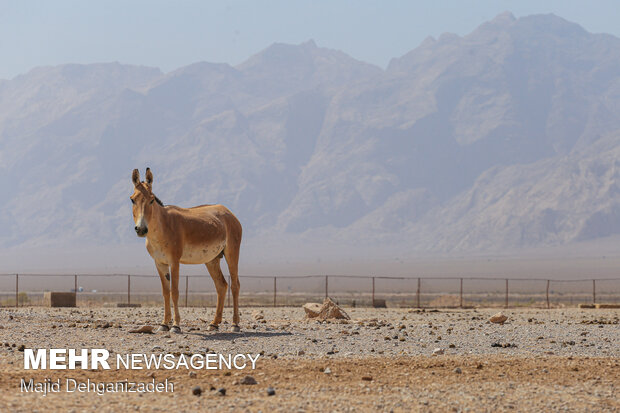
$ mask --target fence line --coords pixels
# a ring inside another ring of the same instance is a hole
[[[485,281],[489,282],[496,281],[504,281],[504,307],[509,307],[510,282],[546,282],[544,307],[551,308],[550,289],[552,283],[560,284],[567,283],[592,283],[591,300],[592,304],[597,303],[597,282],[620,281],[620,277],[612,278],[564,279],[517,278],[485,277],[411,277],[344,275],[314,275],[292,276],[269,276],[246,275],[238,277],[241,279],[274,281],[272,291],[273,295],[272,306],[278,306],[278,279],[287,280],[305,280],[314,279],[324,283],[324,297],[330,297],[330,278],[337,281],[339,279],[345,280],[360,279],[371,280],[370,301],[371,306],[377,306],[376,285],[376,280],[401,281],[417,281],[417,286],[415,290],[415,307],[422,308],[421,294],[439,294],[443,292],[423,292],[421,282],[458,281],[458,303],[450,306],[464,308],[464,282],[468,283]],[[131,278],[157,278],[157,275],[137,274],[55,274],[17,273],[0,273],[0,278],[15,277],[15,307],[20,306],[20,276],[22,280],[31,277],[73,277],[74,291],[78,294],[78,279],[96,277],[102,278],[117,277],[127,277],[126,304],[131,304],[132,297]],[[206,278],[205,275],[196,275],[188,274],[180,277],[185,279],[185,307],[189,305],[190,278]],[[606,291],[607,295],[615,301],[620,301],[620,288],[616,291]],[[289,286],[289,294],[312,293],[307,290],[292,291]],[[402,295],[408,292],[400,290],[390,293],[384,293],[384,295]],[[362,289],[351,294],[363,295],[368,293]],[[230,306],[230,288],[228,288],[227,299],[227,306]],[[584,291],[577,291],[578,294],[590,294]],[[487,290],[479,293],[494,293]],[[540,292],[535,291],[530,294],[536,295]],[[335,287],[331,292],[336,293],[337,289]],[[135,298],[142,293],[134,294]],[[230,286],[230,275],[228,279]],[[101,294],[112,294],[109,292]],[[355,306],[355,300],[352,301]]]

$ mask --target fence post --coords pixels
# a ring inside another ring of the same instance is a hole
[[[375,303],[375,278],[373,275],[372,280],[372,306],[374,309]]]
[[[596,286],[595,282],[596,280],[594,279],[592,280],[593,284],[593,304],[597,303],[596,302]]]
[[[274,285],[273,302],[273,307],[276,307],[276,303],[277,289],[277,277],[274,276],[273,279],[274,277],[273,283],[274,281],[273,287]]]
[[[460,308],[463,308],[463,278],[460,278]]]
[[[76,294],[77,296],[78,286],[78,276],[76,273],[74,276],[74,291]]]
[[[325,279],[325,298],[329,297],[328,296],[328,277],[326,274]]]
[[[550,307],[549,296],[550,280],[547,280],[546,289],[546,299],[547,309],[551,308]]]
[[[185,289],[185,307],[188,307],[188,284],[189,276],[187,275],[184,277],[186,278]]]
[[[508,306],[508,298],[509,290],[508,283],[508,279],[506,279],[505,282],[506,287],[505,290],[505,308],[509,307]]]
[[[15,296],[16,301],[14,306],[19,307],[18,297],[19,293],[19,274],[15,274],[16,275],[16,279]]]
[[[421,282],[419,277],[418,276],[417,283],[416,300],[417,304],[417,308],[420,308],[420,290]]]
[[[131,304],[130,298],[131,290],[131,278],[130,274],[126,275],[128,276],[127,283],[128,281],[127,294],[127,303],[130,304]]]

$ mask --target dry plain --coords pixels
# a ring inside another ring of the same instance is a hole
[[[48,309],[35,308],[0,309],[0,411],[200,411],[210,409],[221,411],[412,411],[620,411],[620,310],[542,309],[506,309],[508,321],[502,325],[489,323],[488,319],[496,310],[346,309],[351,317],[349,322],[319,322],[306,320],[302,308],[242,308],[242,333],[230,333],[224,323],[219,332],[206,332],[206,323],[213,315],[213,309],[183,308],[183,334],[133,334],[128,331],[144,324],[157,325],[164,311],[159,308],[119,309],[99,308]],[[256,370],[188,370],[184,368],[169,370],[24,370],[21,348],[104,348],[115,354],[141,353],[154,354],[245,353],[260,354]],[[157,394],[145,393],[56,393],[45,395],[20,392],[21,378],[38,380],[68,377],[96,382],[169,380],[175,384],[174,392]],[[252,376],[258,384],[242,384],[246,375]],[[202,395],[192,394],[197,385]],[[267,395],[270,387],[276,394]]]

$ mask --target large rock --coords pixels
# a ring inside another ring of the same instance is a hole
[[[306,316],[311,319],[327,320],[328,319],[344,319],[349,320],[350,318],[347,313],[332,300],[329,298],[325,298],[323,304],[313,303],[306,303],[303,307],[306,313]]]
[[[318,319],[322,320],[333,319],[344,319],[349,320],[350,318],[346,312],[341,308],[332,300],[326,297],[322,305],[315,303],[306,303],[303,307],[306,312],[306,316],[311,319]]]
[[[317,303],[307,303],[303,305],[307,318],[314,318],[318,316],[321,309],[321,304]]]
[[[46,306],[51,307],[76,307],[76,292],[44,292],[44,302]]]

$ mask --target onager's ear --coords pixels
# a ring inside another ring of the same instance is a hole
[[[152,184],[153,180],[153,176],[152,172],[151,172],[149,167],[147,167],[146,170],[146,183],[150,185]]]
[[[134,169],[132,173],[132,181],[134,185],[134,186],[138,186],[138,185],[140,182],[140,178],[139,171],[138,169]]]

